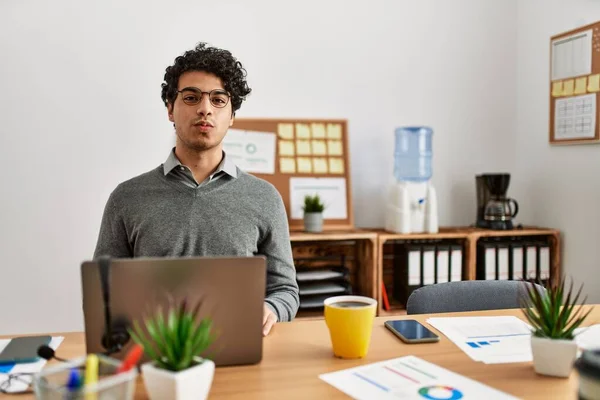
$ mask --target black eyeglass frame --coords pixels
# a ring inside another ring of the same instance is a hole
[[[187,105],[191,106],[200,104],[202,100],[202,96],[207,93],[209,97],[210,104],[217,108],[222,108],[226,107],[229,103],[231,99],[230,93],[223,89],[214,89],[208,92],[199,89],[194,87],[186,87],[176,92],[182,95],[182,101]],[[198,97],[198,102],[188,102],[184,99],[183,94],[184,91],[189,91],[195,93]],[[213,103],[213,93],[221,94],[222,95],[226,95],[227,101],[222,105]]]

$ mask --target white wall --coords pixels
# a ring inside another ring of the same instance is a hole
[[[392,175],[393,128],[408,124],[427,124],[434,127],[434,181],[438,189],[441,224],[471,224],[475,217],[474,174],[486,171],[512,171],[515,124],[517,1],[454,0],[450,1],[379,1],[350,4],[346,1],[306,1],[293,3],[273,1],[147,1],[15,0],[0,2],[0,164],[4,188],[0,203],[0,280],[0,334],[9,333],[82,329],[79,264],[92,256],[104,204],[111,190],[120,182],[155,167],[165,159],[173,140],[173,133],[160,100],[160,86],[165,68],[175,57],[201,40],[230,49],[247,67],[252,94],[237,116],[243,117],[347,118],[349,122],[354,207],[357,226],[383,226],[381,192]],[[529,145],[546,152],[543,141]]]
[[[584,292],[588,294],[590,302],[600,302],[600,247],[598,243],[600,236],[600,161],[600,147],[596,145],[558,146],[548,144],[549,116],[549,44],[551,36],[600,20],[600,0],[528,0],[518,2],[518,85],[516,101],[517,113],[516,158],[516,168],[518,179],[511,188],[511,194],[521,201],[521,220],[533,224],[551,226],[560,229],[563,234],[563,260],[564,272],[575,280],[576,286],[585,282]]]

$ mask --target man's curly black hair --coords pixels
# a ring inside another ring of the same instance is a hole
[[[186,51],[183,55],[176,58],[174,64],[166,68],[161,96],[166,107],[169,103],[173,104],[177,96],[178,84],[179,79],[182,74],[188,71],[203,71],[214,74],[222,80],[225,90],[230,93],[233,113],[237,111],[246,97],[251,91],[246,82],[246,71],[238,60],[229,51],[212,47],[207,47],[206,43],[201,42],[192,50]]]

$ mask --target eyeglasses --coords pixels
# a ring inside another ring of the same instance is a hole
[[[228,92],[222,89],[214,89],[209,92],[204,92],[199,89],[191,87],[187,87],[183,89],[178,91],[178,93],[181,93],[183,102],[188,105],[196,105],[200,103],[202,98],[202,94],[208,94],[210,102],[214,107],[221,108],[225,107],[228,103],[230,99],[230,96]]]
[[[0,384],[0,394],[30,394],[34,392],[30,387],[32,381],[33,373],[22,372],[24,373],[13,373],[7,375],[5,380]]]

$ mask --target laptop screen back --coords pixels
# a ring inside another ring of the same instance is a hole
[[[130,327],[135,319],[141,324],[145,315],[154,314],[159,305],[166,311],[170,299],[181,300],[185,297],[190,305],[202,301],[198,319],[209,317],[213,320],[213,332],[217,334],[217,339],[203,356],[208,356],[218,366],[251,364],[259,362],[262,357],[262,324],[266,279],[266,261],[263,256],[251,257],[217,257],[112,259],[110,265],[110,299],[113,330],[125,325]],[[107,350],[101,345],[105,329],[105,314],[99,268],[97,261],[85,261],[81,267],[83,306],[87,352],[101,353]],[[134,342],[131,338],[121,351],[110,356],[122,359]]]

